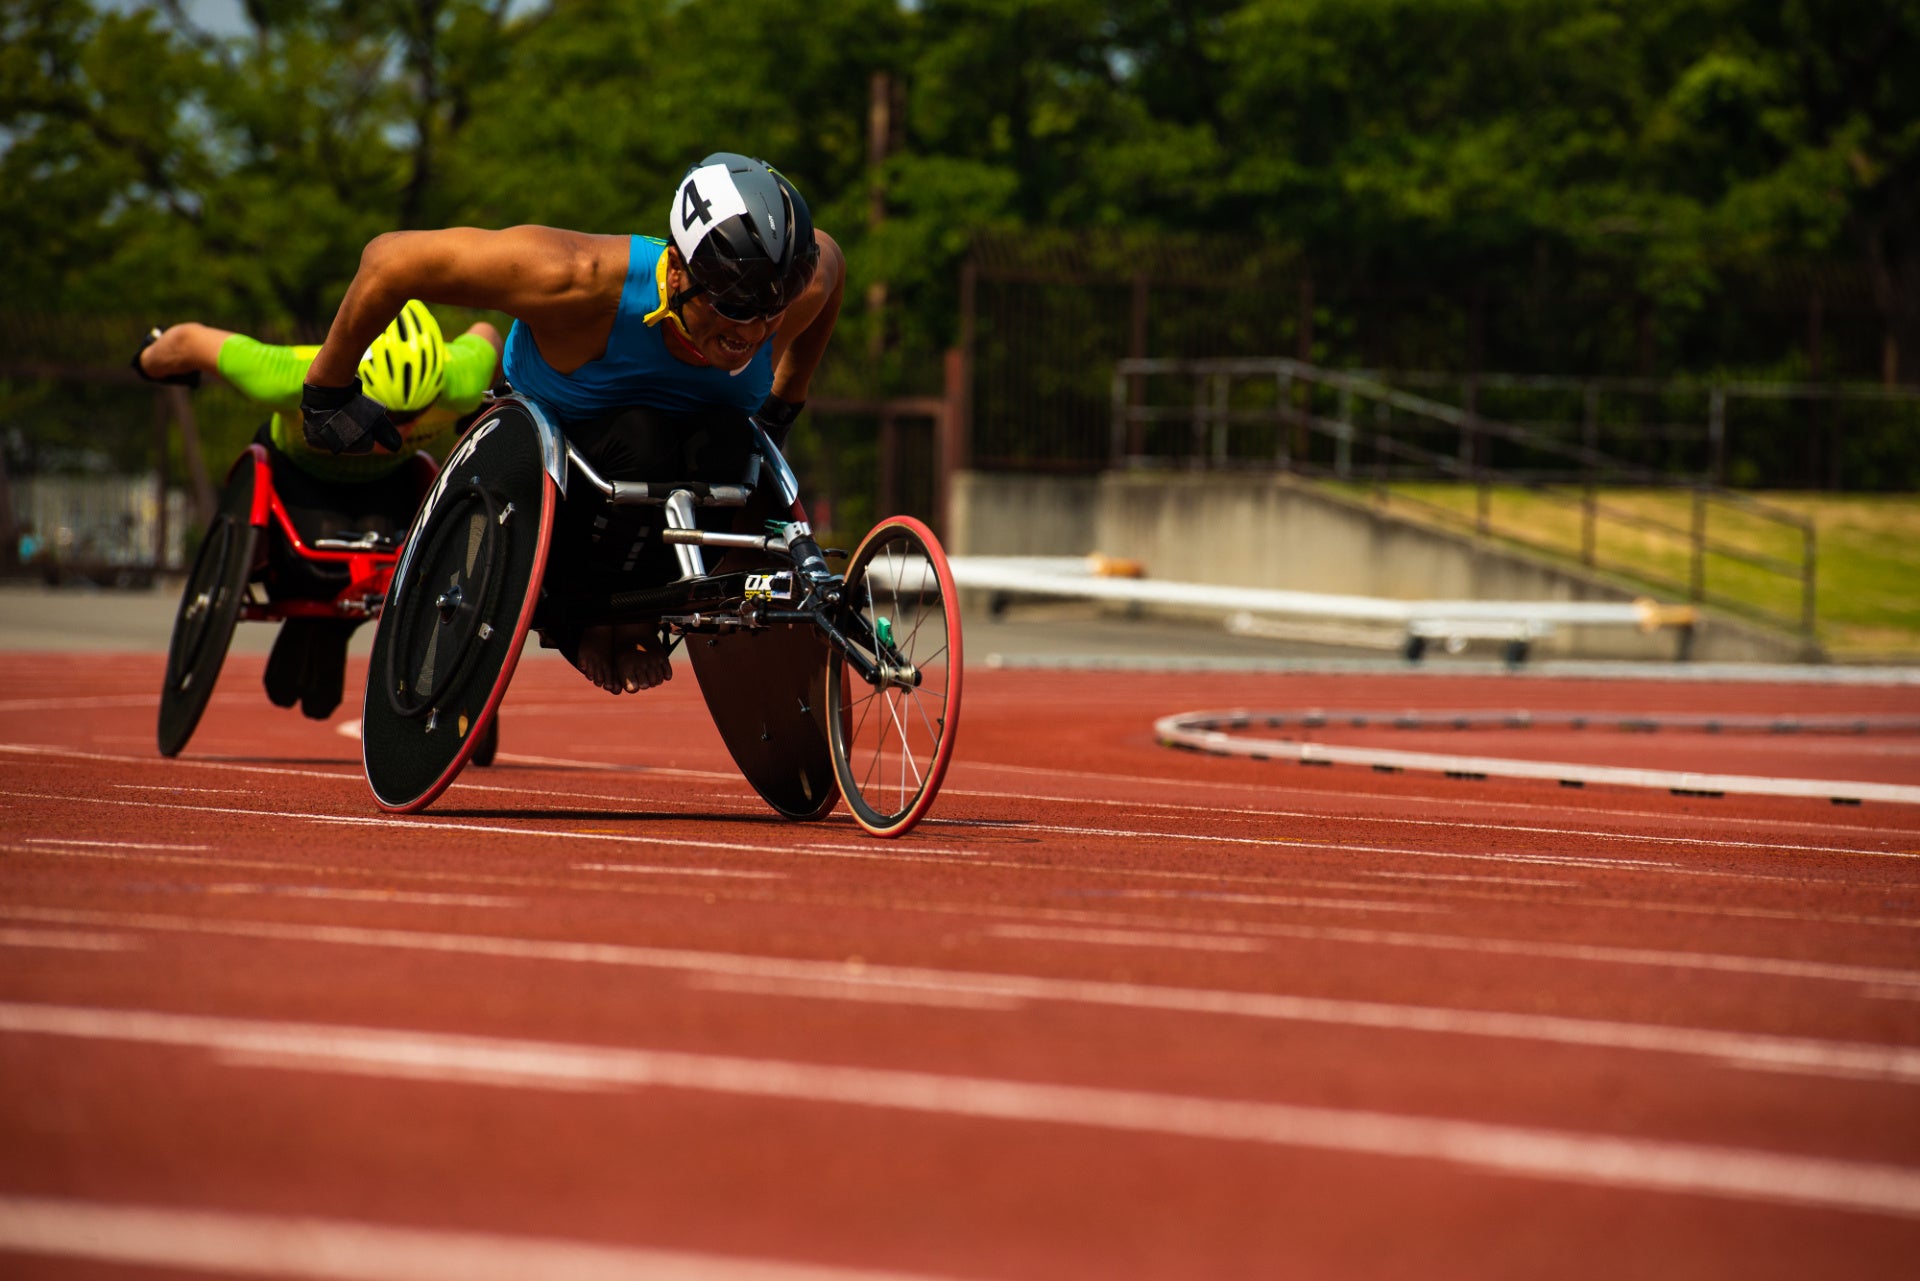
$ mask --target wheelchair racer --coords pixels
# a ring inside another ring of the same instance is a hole
[[[725,151],[706,157],[680,180],[669,210],[669,237],[591,234],[541,226],[392,232],[370,241],[309,374],[301,401],[306,438],[318,447],[349,454],[369,448],[388,415],[354,371],[354,356],[409,298],[505,312],[516,318],[505,343],[505,373],[514,389],[539,404],[596,471],[611,479],[684,479],[741,473],[752,446],[750,417],[781,442],[800,410],[835,326],[845,284],[845,262],[837,243],[814,228],[806,202],[785,177],[757,159]],[[590,627],[578,636],[549,638],[593,683],[614,694],[652,688],[672,675],[651,627],[627,625]]]
[[[275,345],[205,324],[190,321],[151,331],[133,358],[133,369],[147,381],[198,387],[203,374],[219,374],[245,396],[274,408],[255,440],[266,447],[276,492],[307,539],[366,533],[394,534],[406,530],[426,486],[411,461],[416,454],[443,455],[493,382],[502,341],[494,325],[478,322],[449,344],[426,305],[410,299],[382,332],[371,338],[357,364],[362,386],[388,411],[386,425],[357,452],[339,454],[314,447],[294,425],[302,385],[319,346]],[[264,681],[269,698],[277,707],[300,705],[305,716],[325,720],[342,700],[347,646],[359,620],[296,616],[283,620],[266,665]],[[329,586],[291,557],[282,557],[265,583],[270,599],[329,597]]]

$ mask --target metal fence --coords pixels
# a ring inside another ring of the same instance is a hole
[[[1357,375],[1426,393],[1430,398],[1646,468],[1721,486],[1886,491],[1920,490],[1920,390],[1885,386],[1742,380],[1589,378],[1498,373],[1467,374],[1427,371],[1352,370]]]
[[[1593,264],[1555,261],[1467,282],[1431,282],[1306,261],[1282,247],[1249,243],[1028,233],[980,239],[961,276],[961,335],[971,370],[968,450],[974,466],[991,470],[1093,471],[1107,465],[1107,384],[1118,359],[1284,356],[1329,369],[1463,371],[1384,377],[1492,418],[1523,424],[1646,467],[1705,477],[1734,488],[1904,490],[1920,486],[1920,392],[1882,389],[1892,339],[1857,266],[1826,264],[1779,269],[1766,278],[1730,278],[1694,307],[1660,309]],[[1648,377],[1662,369],[1726,369],[1720,379]],[[1597,376],[1545,377],[1475,371],[1571,369]]]
[[[1816,540],[1811,519],[1711,483],[1692,483],[1551,435],[1406,391],[1368,376],[1332,371],[1291,359],[1122,360],[1110,378],[1106,467],[1281,470],[1354,483],[1382,504],[1401,503],[1441,522],[1557,556],[1675,594],[1816,635]],[[1621,494],[1627,486],[1684,496],[1685,524],[1660,509],[1637,510]],[[1470,510],[1407,490],[1410,481],[1460,481],[1473,500]],[[1503,512],[1502,491],[1519,491],[1535,501],[1521,512]],[[1552,536],[1553,520],[1541,518],[1541,506],[1566,512],[1565,536]]]

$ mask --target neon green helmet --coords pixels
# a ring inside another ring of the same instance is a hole
[[[439,397],[446,381],[447,348],[437,321],[422,302],[410,299],[383,333],[376,338],[362,358],[358,368],[363,393],[397,415],[416,414],[431,406]]]

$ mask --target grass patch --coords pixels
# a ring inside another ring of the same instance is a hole
[[[1812,520],[1815,532],[1815,608],[1820,644],[1837,657],[1863,659],[1920,655],[1920,496],[1769,492],[1750,496],[1766,507]],[[1705,533],[1711,546],[1700,567],[1708,603],[1739,612],[1764,613],[1785,626],[1796,626],[1802,611],[1802,531],[1732,503],[1707,503]],[[1674,602],[1687,599],[1694,568],[1691,535],[1694,513],[1689,491],[1608,488],[1595,495],[1600,511],[1591,530],[1593,567]],[[1484,516],[1491,536],[1578,564],[1588,535],[1578,490],[1539,491],[1496,486],[1488,492]],[[1456,529],[1475,526],[1481,518],[1481,496],[1471,484],[1410,483],[1391,486],[1386,511]],[[1336,484],[1331,487],[1351,498],[1377,503],[1377,493],[1367,484]]]

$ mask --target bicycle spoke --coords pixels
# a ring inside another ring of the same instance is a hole
[[[848,570],[849,596],[873,632],[872,658],[884,669],[870,684],[870,691],[856,689],[846,658],[835,659],[843,683],[833,687],[839,698],[833,725],[842,790],[860,822],[878,835],[896,835],[910,827],[926,810],[946,768],[958,698],[958,627],[938,545],[927,530],[908,517],[884,523],[856,554]]]

